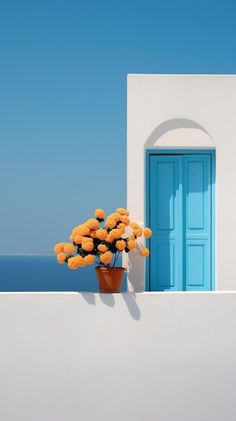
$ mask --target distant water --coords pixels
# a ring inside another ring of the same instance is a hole
[[[88,291],[97,292],[98,290],[96,274],[94,270],[95,266],[89,266],[75,270],[68,269],[67,264],[59,265],[56,261],[56,256],[12,256],[0,256],[0,292],[27,291]],[[122,290],[126,291],[126,277],[125,275]]]

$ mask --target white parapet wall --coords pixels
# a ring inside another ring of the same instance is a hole
[[[139,421],[236,421],[235,391],[236,387],[236,292],[196,293],[172,293],[129,293],[110,295],[86,293],[0,293],[0,374],[0,420],[6,421]]]

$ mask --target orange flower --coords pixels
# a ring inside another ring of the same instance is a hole
[[[65,261],[67,257],[65,253],[61,252],[57,254],[57,261],[59,264],[63,264]]]
[[[104,244],[99,244],[97,248],[98,248],[98,250],[104,253],[105,252],[108,250],[107,246]]]
[[[110,251],[106,251],[106,252],[100,255],[100,260],[103,264],[107,265],[107,264],[111,263],[112,259],[112,253]]]
[[[75,247],[74,245],[70,243],[66,243],[64,246],[64,252],[68,254],[73,254],[75,251]]]
[[[83,237],[80,235],[76,234],[74,237],[74,242],[77,244],[81,244],[82,242]]]
[[[82,267],[86,266],[86,263],[83,257],[82,259],[82,256],[78,256],[80,255],[76,256],[78,267]]]
[[[83,237],[82,238],[82,242],[88,242],[86,241],[93,242],[93,239],[90,237],[85,237],[87,236]]]
[[[107,218],[106,222],[105,223],[105,227],[110,228],[114,228],[116,226],[116,222],[115,219],[111,218]]]
[[[126,247],[126,242],[123,240],[120,240],[116,241],[116,248],[120,251],[124,250]]]
[[[121,230],[117,229],[112,229],[109,234],[112,239],[116,239],[120,238],[122,234]]]
[[[95,263],[95,257],[93,255],[89,254],[88,255],[84,257],[84,261],[85,261],[87,265],[90,265]]]
[[[90,230],[90,234],[91,238],[96,238],[96,231],[94,230]]]
[[[59,242],[61,243],[57,243],[54,247],[54,252],[57,254],[63,251],[63,250],[65,243],[66,242]]]
[[[108,243],[112,243],[114,239],[110,234],[110,233],[106,236],[105,241]]]
[[[78,257],[80,256],[74,256],[76,257],[72,257],[68,259],[68,267],[73,270],[77,269],[79,266],[79,262]]]
[[[121,217],[121,215],[117,212],[110,214],[107,219],[111,219],[109,218],[113,219],[117,222],[119,222]]]
[[[88,220],[87,220],[85,224],[88,228],[92,230],[96,230],[99,226],[99,222],[96,219],[92,218]]]
[[[149,228],[147,227],[143,229],[143,235],[147,238],[151,237],[152,235],[152,230]]]
[[[82,249],[86,251],[92,251],[94,248],[94,244],[92,238],[91,240],[87,239],[86,238],[85,242],[83,238],[82,245]]]
[[[85,224],[83,224],[79,225],[79,226],[75,228],[76,232],[76,234],[78,234],[84,236],[88,235],[90,234],[90,230],[89,229]]]
[[[123,208],[117,208],[117,212],[121,214],[122,215],[130,216],[129,215],[129,211]]]
[[[126,228],[125,224],[121,223],[119,223],[117,227],[120,231],[121,229],[122,234],[124,234],[126,230]]]
[[[98,238],[100,240],[105,240],[106,236],[107,236],[107,232],[106,229],[102,228],[100,228],[100,229],[96,231],[96,238]]]
[[[128,226],[130,221],[129,220],[128,216],[124,215],[122,215],[120,219],[121,219],[121,221],[124,225]]]
[[[145,257],[149,256],[149,252],[150,253],[148,248],[145,247],[143,248],[142,249],[139,254],[141,254],[139,255]]]
[[[130,224],[131,227],[135,229],[139,229],[140,227],[140,225],[138,223],[131,221]]]
[[[104,219],[105,217],[105,213],[103,209],[99,209],[99,208],[95,210],[95,217],[99,219]]]
[[[141,237],[142,235],[142,229],[140,228],[137,228],[133,229],[133,234],[137,237]]]
[[[74,236],[78,234],[79,234],[79,227],[74,227],[72,231],[72,234],[70,234]]]
[[[129,250],[135,249],[136,247],[136,241],[134,240],[130,240],[127,242],[127,246]]]

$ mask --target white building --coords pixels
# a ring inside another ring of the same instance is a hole
[[[146,273],[134,256],[129,262],[129,289],[137,291],[148,290],[236,290],[236,248],[234,243],[236,206],[235,192],[236,172],[235,156],[236,150],[236,129],[235,120],[236,98],[236,75],[128,75],[128,126],[127,149],[127,206],[135,220],[143,224],[150,224],[154,232],[151,241],[151,253]]]

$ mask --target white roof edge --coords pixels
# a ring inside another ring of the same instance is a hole
[[[127,77],[140,77],[138,76],[147,77],[158,77],[160,76],[171,77],[175,76],[180,77],[203,77],[207,76],[212,77],[236,77],[236,74],[218,74],[202,73],[198,74],[192,73],[185,74],[181,73],[127,73]]]

